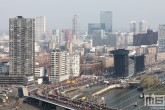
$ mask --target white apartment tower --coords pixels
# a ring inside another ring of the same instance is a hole
[[[43,40],[45,38],[46,24],[46,18],[43,16],[39,16],[41,17],[36,17],[36,33],[35,37],[36,36],[35,38],[36,42],[38,40]]]
[[[23,18],[22,16],[18,16],[15,18],[10,18],[9,21],[9,57],[10,55],[9,62],[9,74],[12,75],[24,76],[25,75],[32,75],[33,77],[35,68],[34,66],[35,64],[34,65],[35,58],[34,54],[35,48],[35,19],[33,18]]]
[[[136,31],[136,21],[131,21],[130,24],[130,32],[133,32],[135,35]]]
[[[163,25],[159,25],[158,32],[158,44],[159,50],[158,48],[159,52],[165,52],[165,24],[161,24]]]
[[[73,34],[77,36],[75,37],[78,39],[80,39],[80,24],[79,17],[76,15],[74,15],[72,21],[73,30]]]
[[[68,55],[67,58],[67,71],[69,75],[70,73],[70,76],[75,77],[79,76],[80,70],[80,56],[78,51],[74,51],[76,52],[72,55]]]
[[[139,33],[147,33],[147,21],[146,21],[143,20],[139,22]]]
[[[51,83],[58,83],[69,78],[69,74],[66,73],[68,73],[67,70],[67,62],[66,64],[67,59],[67,55],[70,55],[65,51],[61,51],[60,49],[56,49],[58,50],[53,50],[55,51],[51,52],[51,74],[49,80]]]

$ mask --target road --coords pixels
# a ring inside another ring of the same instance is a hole
[[[11,108],[15,105],[17,92],[17,88],[11,88],[12,90],[13,91],[8,93],[10,94],[7,94],[8,98],[9,98],[7,103],[1,103],[0,110],[11,110]],[[4,87],[0,87],[0,91],[2,91],[6,89]]]

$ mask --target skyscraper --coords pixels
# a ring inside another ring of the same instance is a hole
[[[135,35],[136,31],[136,21],[131,21],[130,24],[130,32],[133,32]]]
[[[35,44],[35,19],[33,18],[24,18],[21,16],[19,16],[15,18],[10,18],[9,21],[9,57],[10,55],[9,62],[9,74],[12,75],[22,76],[27,75],[34,75],[34,64],[35,58],[34,54],[35,48],[34,42]]]
[[[139,33],[146,33],[147,31],[147,21],[142,20],[142,21],[139,22]]]
[[[159,24],[158,33],[158,42],[159,52],[165,52],[165,24],[161,24],[160,26]]]
[[[46,27],[46,21],[44,16],[39,16],[41,17],[36,17],[36,33],[35,38],[36,42],[38,40],[44,40],[45,36],[44,33],[45,35]]]
[[[92,31],[95,30],[101,30],[101,29],[105,30],[105,24],[103,23],[88,23],[88,34],[92,34]]]
[[[105,32],[112,32],[112,11],[101,11],[100,14],[100,23],[104,23],[105,25]]]
[[[72,21],[73,30],[73,34],[75,34],[77,39],[80,39],[80,26],[79,17],[76,15],[74,15]]]

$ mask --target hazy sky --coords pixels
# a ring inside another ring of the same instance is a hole
[[[1,18],[0,23],[0,31],[8,31],[8,19],[11,18],[18,16],[18,15],[29,18],[34,18],[37,16],[46,16],[46,19],[47,29],[68,29],[72,28],[72,19],[73,15],[77,14],[79,16],[80,20],[80,27],[81,31],[83,31],[87,30],[88,23],[99,23],[100,21],[100,11],[112,11],[113,13],[113,31],[120,30],[129,30],[129,24],[131,20],[134,20],[138,22],[141,20],[146,20],[151,28],[152,29],[157,29],[159,24],[164,24],[165,22],[165,0],[0,0],[0,14]]]

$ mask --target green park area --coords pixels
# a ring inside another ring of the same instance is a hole
[[[157,77],[153,76],[147,76],[143,78],[140,83],[141,83],[142,86],[143,84],[143,89],[148,91],[144,92],[147,94],[164,95],[165,95],[165,83],[161,82]]]

